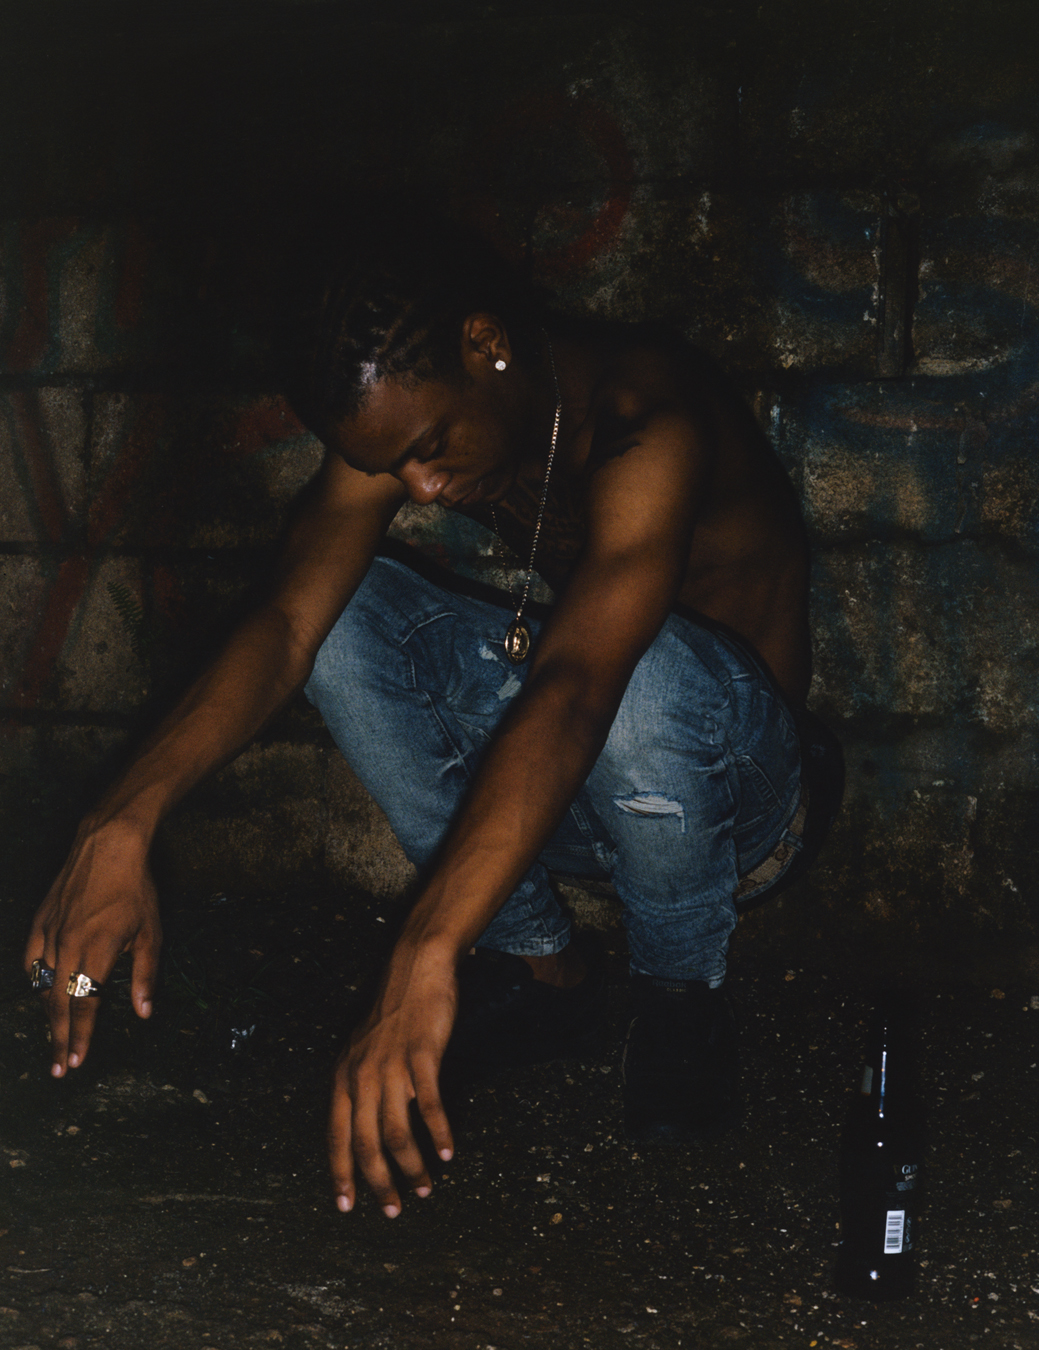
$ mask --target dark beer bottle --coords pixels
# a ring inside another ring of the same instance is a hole
[[[841,1239],[836,1270],[836,1286],[843,1293],[875,1300],[897,1299],[912,1293],[915,1284],[919,1185],[924,1139],[913,1065],[913,1000],[905,991],[889,989],[884,992],[869,1025],[864,1072],[860,1090],[849,1109],[842,1138],[840,1162]]]

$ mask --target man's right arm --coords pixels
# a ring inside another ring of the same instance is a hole
[[[27,971],[38,957],[56,971],[53,991],[47,995],[55,1077],[83,1062],[98,1007],[93,999],[69,999],[64,988],[72,971],[83,972],[103,984],[121,950],[132,951],[132,1000],[139,1016],[149,1017],[161,936],[155,892],[146,860],[158,824],[181,797],[210,772],[231,760],[306,681],[319,647],[364,576],[387,527],[405,495],[393,479],[370,479],[329,453],[319,483],[289,532],[270,599],[236,630],[216,661],[195,683],[81,825],[66,863],[36,915],[24,958]]]

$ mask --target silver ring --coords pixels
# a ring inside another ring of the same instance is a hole
[[[66,988],[66,993],[71,997],[99,997],[103,988],[83,972],[72,972]]]
[[[33,962],[31,970],[31,981],[33,989],[44,990],[52,988],[55,980],[55,973],[54,969],[46,965],[42,959],[38,958]]]

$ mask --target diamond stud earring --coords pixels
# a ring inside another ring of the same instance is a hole
[[[495,363],[495,369],[500,372],[504,372],[507,367],[507,362],[502,358],[498,358]]]

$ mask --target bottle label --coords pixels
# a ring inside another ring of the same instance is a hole
[[[888,1210],[886,1216],[886,1223],[884,1245],[884,1255],[901,1253],[903,1249],[903,1244],[906,1214],[904,1210]]]

